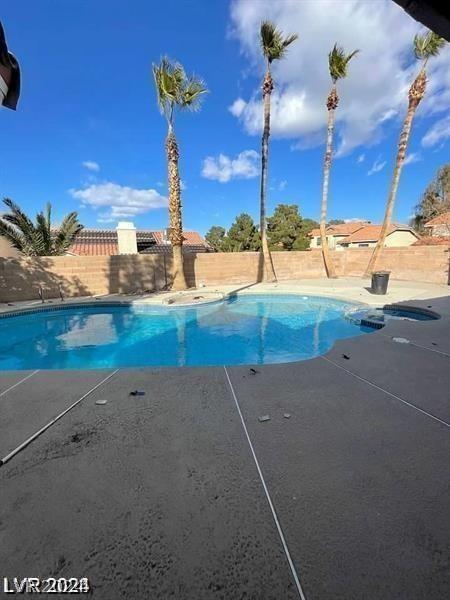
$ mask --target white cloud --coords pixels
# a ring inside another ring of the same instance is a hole
[[[242,98],[237,98],[229,108],[229,110],[234,116],[239,117],[240,117],[245,108],[247,104]]]
[[[120,185],[112,182],[106,182],[98,184],[93,184],[81,189],[73,189],[69,190],[70,194],[75,198],[81,201],[82,205],[88,205],[95,209],[108,209],[99,214],[99,222],[109,222],[124,217],[132,217],[156,209],[167,206],[167,198],[161,195],[155,189],[137,189]]]
[[[384,124],[391,119],[403,119],[407,106],[407,91],[418,69],[411,50],[413,36],[421,26],[390,0],[365,1],[359,0],[307,2],[295,0],[250,2],[246,0],[234,0],[231,6],[232,35],[238,40],[254,72],[262,80],[263,64],[258,37],[260,22],[264,19],[274,20],[285,33],[298,32],[300,37],[288,50],[286,59],[273,63],[275,90],[272,96],[272,133],[274,137],[295,139],[293,148],[303,148],[324,143],[327,113],[325,103],[331,85],[326,57],[336,40],[348,51],[358,48],[362,51],[350,62],[348,78],[339,83],[340,103],[337,112],[337,156],[341,156],[361,145],[375,145],[383,137]],[[427,93],[419,109],[419,115],[446,109],[450,103],[450,45],[436,58],[431,59],[428,68],[429,83]],[[229,110],[241,123],[246,132],[252,135],[260,134],[262,122],[261,91],[259,81],[252,95],[236,99]]]
[[[185,181],[181,180],[180,181],[180,187],[182,191],[186,190],[187,189],[187,185]]]
[[[360,154],[357,159],[357,162],[358,164],[364,162],[365,158],[365,154]]]
[[[423,138],[421,142],[423,147],[431,147],[450,138],[450,115],[435,122],[431,128],[427,132]]]
[[[385,167],[386,163],[386,161],[381,161],[381,157],[378,157],[374,162],[371,168],[370,169],[367,173],[368,177],[380,171]]]
[[[278,190],[280,191],[284,191],[287,185],[287,181],[285,180],[281,180],[278,186]]]
[[[82,161],[82,166],[91,171],[93,171],[97,172],[100,170],[100,166],[97,162],[93,161],[84,161],[83,163]]]
[[[203,160],[202,176],[208,179],[216,180],[222,183],[228,182],[232,179],[237,178],[249,179],[255,177],[259,174],[259,168],[257,162],[260,154],[253,150],[245,150],[237,155],[234,159],[222,154],[217,157],[208,156]]]
[[[404,166],[417,162],[421,161],[423,159],[422,158],[419,153],[410,153],[406,155],[404,162]]]

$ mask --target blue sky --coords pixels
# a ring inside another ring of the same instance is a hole
[[[158,229],[167,225],[164,141],[166,127],[156,105],[150,66],[164,54],[180,60],[188,72],[194,71],[205,79],[210,91],[199,114],[180,114],[175,125],[180,144],[185,228],[205,232],[213,223],[228,227],[237,213],[246,211],[258,218],[260,126],[259,89],[263,66],[256,39],[261,18],[273,18],[286,32],[297,31],[300,37],[284,62],[273,68],[276,81],[270,163],[269,213],[277,203],[298,203],[303,216],[319,217],[326,117],[325,101],[329,84],[326,57],[334,41],[361,50],[340,89],[341,104],[337,111],[336,156],[332,169],[329,218],[366,218],[376,223],[382,218],[408,86],[417,70],[410,51],[410,41],[421,27],[393,3],[351,0],[312,2],[249,0],[222,1],[170,0],[163,2],[104,0],[16,0],[3,6],[1,15],[10,48],[20,60],[24,82],[18,111],[0,110],[1,141],[0,194],[12,198],[33,214],[51,200],[56,220],[70,210],[78,210],[82,222],[89,227],[114,227],[118,220],[132,220],[141,228]],[[428,181],[449,156],[450,55],[448,48],[429,65],[430,88],[415,122],[409,150],[409,163],[403,171],[395,214],[396,220],[406,222]]]

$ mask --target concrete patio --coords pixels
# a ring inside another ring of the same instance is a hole
[[[341,296],[377,305],[401,300],[439,312],[441,320],[418,323],[395,321],[373,334],[340,341],[324,356],[298,363],[250,367],[69,371],[7,372],[0,373],[1,457],[8,458],[0,469],[2,500],[0,507],[0,562],[3,577],[89,577],[93,598],[261,599],[354,600],[442,600],[450,596],[449,496],[450,406],[450,300],[448,287],[394,282],[389,296],[377,297],[345,280],[327,283],[318,290],[316,281],[292,285],[310,294]],[[76,405],[20,451],[14,450],[77,401]],[[145,396],[129,396],[133,389],[145,389]],[[405,337],[410,343],[396,343],[394,337]],[[269,415],[271,420],[259,422],[261,415]]]

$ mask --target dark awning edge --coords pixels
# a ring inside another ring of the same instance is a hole
[[[448,6],[441,0],[393,0],[399,5],[412,17],[440,36],[450,42],[450,18]]]

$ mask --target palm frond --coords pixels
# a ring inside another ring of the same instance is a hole
[[[157,95],[158,103],[162,112],[170,123],[172,122],[173,113],[175,108],[194,110],[199,110],[200,106],[201,96],[208,91],[203,80],[193,75],[188,77],[182,65],[177,62],[171,62],[167,57],[163,57],[159,65],[153,65],[153,71]]]
[[[47,256],[53,254],[53,250],[51,240],[49,245],[45,235],[40,229],[36,229],[32,244],[30,246],[30,255],[35,256]]]
[[[282,59],[285,56],[288,46],[298,39],[298,34],[291,34],[284,37],[282,31],[278,29],[274,23],[270,21],[262,21],[260,29],[260,43],[263,54],[270,64],[274,60]]]
[[[0,217],[0,236],[5,237],[14,248],[24,253],[27,246],[26,240],[21,232],[16,228],[11,225],[6,221]]]
[[[353,57],[359,52],[359,50],[355,50],[347,55],[343,48],[335,44],[332,50],[328,56],[329,65],[329,69],[330,75],[334,83],[339,79],[346,77],[347,74],[348,64]]]
[[[282,43],[284,49],[285,49],[295,41],[298,39],[298,35],[296,32],[295,34],[291,34],[285,37]]]
[[[186,78],[183,67],[178,63],[171,62],[167,57],[163,57],[159,65],[152,65],[158,104],[162,113],[169,119],[174,107],[179,101],[181,91],[183,82]]]
[[[83,229],[83,225],[79,223],[77,212],[70,212],[63,220],[54,239],[54,250],[56,254],[60,254],[66,251],[72,244],[77,234]]]
[[[53,231],[51,225],[51,206],[49,202],[45,210],[36,215],[36,226],[11,199],[4,199],[5,204],[11,211],[0,217],[0,236],[6,237],[12,246],[24,254],[30,256],[46,256],[63,254],[69,248],[77,234],[83,227],[79,222],[76,212],[69,213],[63,220],[61,226]]]
[[[26,214],[22,211],[18,205],[14,203],[11,199],[5,198],[3,202],[9,208],[10,212],[3,215],[3,220],[6,221],[18,229],[28,241],[32,244],[35,232],[35,226]]]
[[[51,219],[51,207],[50,203],[47,203],[46,212],[42,212],[37,214],[36,219],[36,224],[37,224],[35,233],[37,246],[39,246],[41,250],[49,253],[50,255],[52,248],[52,242]]]
[[[187,108],[193,111],[198,111],[201,105],[202,95],[208,92],[205,84],[203,80],[192,75],[192,76],[185,80],[182,90],[180,107]]]
[[[422,35],[416,34],[413,43],[414,53],[417,59],[422,60],[426,60],[432,56],[436,56],[443,47],[447,43],[445,39],[430,30],[426,35]]]

